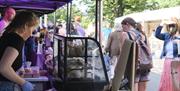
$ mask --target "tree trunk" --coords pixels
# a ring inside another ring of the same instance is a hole
[[[123,16],[124,12],[124,9],[123,0],[117,0],[117,6],[119,6],[115,9],[117,10],[116,17],[118,17]]]

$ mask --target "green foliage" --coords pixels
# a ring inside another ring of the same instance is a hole
[[[160,9],[161,8],[165,8],[174,7],[180,5],[180,0],[149,0],[150,2],[154,2],[153,1],[158,3]]]
[[[67,18],[67,13],[66,9],[67,11],[66,7],[63,7],[57,10],[56,10],[55,14],[56,13],[55,17],[56,15],[56,21],[63,21],[64,19],[64,22]],[[50,21],[54,21],[54,13],[50,14],[48,14],[48,20]]]
[[[92,8],[95,6],[95,2],[94,1],[84,0],[86,1],[79,0],[79,3],[77,4],[73,3],[72,8],[72,10],[71,17],[72,15],[71,20],[73,21],[75,16],[81,16],[82,24],[83,27],[86,28],[87,28],[89,23],[93,22],[95,18],[95,8]],[[65,7],[62,7],[57,10],[56,11],[56,21],[66,21],[67,19],[67,6],[63,6]],[[90,5],[86,13],[88,14],[84,14],[84,12],[82,12],[79,8],[81,4],[83,4],[86,3],[90,4]],[[48,15],[48,19],[49,21],[53,21],[54,19],[54,15],[53,13]]]
[[[63,6],[65,7],[60,8],[57,10],[56,11],[56,20],[65,21],[67,20],[67,6]],[[80,11],[77,7],[77,6],[73,4],[72,7],[72,20],[74,20],[73,16],[74,17],[77,16],[82,16],[82,12],[80,12]],[[52,22],[53,18],[53,15],[55,14],[49,14],[48,16],[50,21],[51,20]]]
[[[161,8],[173,7],[179,5],[180,5],[180,0],[102,0],[103,2],[103,17],[104,21],[107,21],[113,24],[115,18],[118,17],[122,16],[126,14],[137,12],[140,12],[146,10],[153,10]],[[84,27],[87,27],[90,22],[94,22],[95,18],[95,0],[73,0],[77,3],[75,4],[73,3],[72,13],[72,17],[77,16],[81,16],[82,18],[82,23]],[[67,18],[67,13],[66,11],[67,7],[63,7],[58,10],[57,9],[56,15],[56,19],[59,20],[66,20]],[[84,14],[80,9],[82,4],[84,4],[88,7],[85,13],[87,14]],[[49,20],[53,20],[53,14],[52,14],[50,15],[49,16]]]
[[[125,0],[125,12],[123,13],[127,14],[135,12],[140,12],[148,9],[149,10],[157,9],[159,7],[156,5],[157,3],[153,1],[151,2],[143,0]]]

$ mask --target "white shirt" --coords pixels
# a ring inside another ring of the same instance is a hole
[[[173,41],[169,41],[165,47],[166,53],[167,51],[166,58],[174,58],[173,55]]]
[[[38,43],[37,50],[37,54],[42,54],[43,52],[43,43]]]

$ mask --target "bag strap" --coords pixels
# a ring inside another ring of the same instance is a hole
[[[128,36],[130,40],[133,40],[129,32],[127,32]]]
[[[134,40],[133,37],[132,39],[130,32],[127,32],[128,35],[130,40],[138,41],[137,40],[142,37],[141,36],[139,33],[135,32],[137,35]],[[133,32],[134,32],[134,31],[133,30]]]
[[[137,35],[135,41],[138,41],[139,37],[140,39],[141,37],[140,33],[136,33]],[[147,37],[145,35],[145,41],[139,41],[140,43],[144,42],[147,46]],[[133,40],[130,34],[130,32],[127,32],[128,35],[130,40]],[[142,48],[142,49],[148,51],[144,48]],[[141,47],[142,47],[142,46],[141,45]]]
[[[145,35],[145,41],[144,41],[147,46],[147,37]]]
[[[143,34],[139,31],[135,30],[132,31],[138,35],[137,38],[137,39],[142,38],[141,34]],[[147,39],[146,35],[144,35],[145,37],[145,41],[144,41],[147,45]],[[180,38],[179,37],[179,39],[180,39]]]
[[[134,32],[138,35],[138,38],[136,39],[142,38],[141,34],[143,34],[141,32],[137,31]],[[144,35],[145,37],[144,43],[147,45],[147,39],[146,35]]]

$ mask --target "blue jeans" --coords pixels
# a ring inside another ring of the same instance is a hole
[[[14,88],[15,84],[11,82],[5,81],[0,81],[0,91],[14,91]]]

